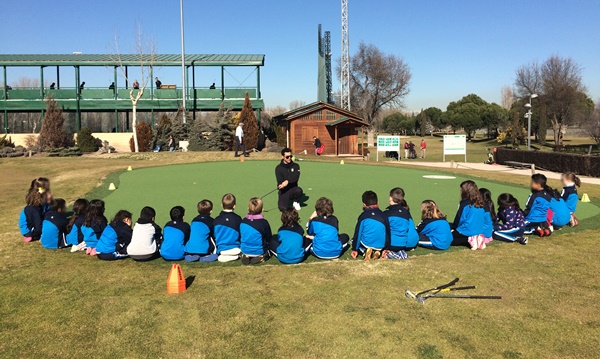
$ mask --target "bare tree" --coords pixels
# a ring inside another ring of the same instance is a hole
[[[501,107],[507,110],[510,110],[515,99],[513,91],[510,86],[507,85],[502,87],[501,92]]]
[[[352,110],[355,112],[371,125],[368,131],[368,147],[374,146],[374,130],[373,125],[379,117],[381,110],[387,108],[403,108],[403,99],[410,92],[409,85],[411,78],[411,73],[409,68],[402,58],[392,54],[386,54],[374,45],[361,42],[356,53],[351,59],[350,87]]]
[[[130,89],[129,95],[132,103],[132,126],[135,152],[139,152],[139,148],[136,128],[137,124],[137,104],[139,100],[143,95],[146,87],[151,80],[152,72],[155,61],[156,47],[153,39],[145,39],[141,26],[137,24],[134,45],[135,53],[132,55],[139,66],[142,81],[136,90],[132,85],[126,71],[123,62],[123,57],[120,51],[118,37],[115,33],[114,40],[115,52],[112,56],[115,61],[119,63],[120,76],[124,78]]]
[[[588,132],[589,136],[598,144],[600,144],[600,100],[596,102],[594,111],[591,112],[587,117],[585,122],[584,127]]]
[[[302,106],[306,105],[306,102],[304,101],[299,100],[295,100],[291,102],[290,101],[289,108],[292,109],[292,110]]]

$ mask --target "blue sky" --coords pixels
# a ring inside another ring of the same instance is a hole
[[[418,1],[349,0],[350,53],[362,41],[375,44],[384,51],[402,56],[412,70],[411,94],[406,98],[406,108],[412,110],[433,106],[445,109],[448,103],[470,93],[476,93],[488,101],[499,102],[501,86],[513,84],[516,67],[537,60],[541,61],[554,54],[572,58],[584,68],[583,76],[591,97],[596,100],[600,98],[600,0],[568,0],[493,1],[487,0]],[[287,105],[293,100],[314,101],[317,95],[317,26],[320,22],[325,30],[331,31],[334,63],[340,55],[340,0],[261,0],[249,1],[227,0],[219,1],[185,0],[186,53],[264,53],[267,61],[262,71],[262,91],[266,106]],[[155,38],[158,53],[180,53],[179,1],[122,0],[118,1],[85,1],[63,0],[28,1],[2,0],[2,30],[0,34],[0,53],[111,53],[114,34],[118,33],[123,50],[131,49],[136,21],[141,23],[146,35]],[[105,68],[85,71],[82,77],[88,87],[106,87],[112,80],[112,73]],[[236,86],[239,82],[254,86],[252,71],[237,71],[232,68],[225,78],[228,85]],[[181,75],[178,69],[163,69],[159,74],[164,83],[181,83]],[[196,82],[207,86],[219,78],[218,71],[197,72]],[[23,69],[9,72],[9,84],[22,76],[38,77],[38,69]],[[73,77],[69,69],[60,77],[63,84]],[[54,77],[51,71],[46,73],[46,79]],[[340,82],[334,78],[334,90]]]

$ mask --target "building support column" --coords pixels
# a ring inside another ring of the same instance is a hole
[[[196,87],[195,78],[196,78],[195,73],[195,68],[194,61],[192,61],[192,90],[194,95],[193,96],[193,108],[192,117],[195,122],[196,117],[197,101]]]
[[[257,66],[257,99],[258,99],[262,98],[261,93],[260,73],[260,66]]]
[[[224,72],[224,66],[221,66],[221,96],[223,101],[225,98],[225,89]]]
[[[43,72],[44,66],[40,66],[40,93],[41,99],[44,99],[44,70]]]
[[[7,70],[6,66],[3,66],[3,83],[4,85],[3,98],[5,101],[8,97],[8,93],[7,74]]]
[[[75,70],[76,92],[76,125],[77,131],[81,131],[81,120],[80,101],[81,97],[80,80],[80,68],[79,66],[75,66]]]
[[[335,144],[335,152],[336,156],[339,156],[338,139],[338,126],[335,126],[335,132],[334,130],[335,136],[334,134]]]
[[[56,66],[56,88],[59,89],[60,89],[60,75],[59,66]]]

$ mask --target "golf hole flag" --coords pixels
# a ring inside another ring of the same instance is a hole
[[[400,136],[377,136],[377,162],[378,160],[378,156],[379,152],[383,152],[394,151],[400,154],[400,150],[401,144]]]
[[[443,145],[443,160],[445,163],[445,155],[464,155],[465,162],[467,162],[466,153],[466,135],[445,135]]]

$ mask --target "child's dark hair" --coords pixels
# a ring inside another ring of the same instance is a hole
[[[89,203],[88,199],[83,198],[79,198],[74,202],[73,207],[73,214],[67,226],[67,232],[70,232],[72,227],[77,219],[78,218],[82,216],[85,217]]]
[[[496,213],[494,203],[492,197],[491,191],[490,191],[486,188],[480,188],[479,191],[481,195],[484,202],[484,208],[486,208],[489,212],[493,221],[495,222],[496,220]]]
[[[140,219],[145,220],[149,222],[153,221],[154,217],[155,219],[156,214],[155,210],[151,207],[147,206],[143,208],[142,209],[140,213]]]
[[[506,208],[511,207],[512,207],[519,211],[523,211],[521,209],[518,201],[512,194],[508,193],[503,193],[497,198],[498,210],[500,211]]]
[[[248,210],[249,214],[253,215],[257,215],[262,213],[263,209],[263,202],[260,198],[256,197],[252,198],[251,198],[248,204]]]
[[[210,215],[213,209],[213,205],[212,201],[205,199],[200,201],[197,205],[197,210],[199,214],[204,215]]]
[[[58,212],[60,210],[64,210],[66,207],[66,201],[62,198],[56,198],[52,200],[49,205],[49,210],[52,211]]]
[[[482,197],[475,182],[470,180],[466,180],[460,184],[461,194],[461,200],[468,200],[470,204],[478,208],[484,208],[484,202]]]
[[[537,173],[538,174],[533,174],[531,177],[532,182],[537,184],[545,188],[546,188],[547,184],[547,179],[545,175]]]
[[[126,219],[131,219],[132,217],[132,213],[126,210],[119,210],[115,215],[112,221],[112,223],[116,223],[124,221]]]
[[[364,192],[362,196],[362,201],[364,205],[369,206],[373,206],[378,204],[378,199],[377,194],[373,191],[369,190],[365,192]]]
[[[184,217],[185,213],[185,209],[181,206],[174,206],[170,211],[170,217],[172,221],[182,221]]]
[[[440,210],[436,203],[432,200],[424,200],[422,203],[421,208],[422,220],[429,219],[446,219],[446,215],[443,214]]]
[[[577,176],[572,172],[567,172],[562,174],[562,177],[566,178],[568,181],[572,182],[578,187],[582,186],[581,185],[581,181],[579,177]]]
[[[232,210],[235,208],[236,204],[236,198],[233,194],[229,193],[227,194],[225,194],[222,199],[222,205],[223,209],[228,210]]]
[[[318,217],[329,217],[333,215],[334,213],[333,201],[325,197],[321,197],[316,201],[315,208]]]
[[[292,208],[288,208],[283,211],[281,217],[281,221],[283,226],[286,227],[291,227],[298,224],[299,220],[299,216],[298,212],[294,209]]]
[[[394,187],[390,192],[390,199],[391,197],[393,203],[398,204],[407,209],[409,209],[408,205],[405,199],[405,192],[402,188],[398,187]]]
[[[85,217],[84,225],[88,227],[92,227],[93,225],[101,223],[101,221],[104,217],[105,205],[104,201],[97,199],[90,201]]]

